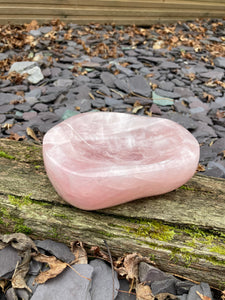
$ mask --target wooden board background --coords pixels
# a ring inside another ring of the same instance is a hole
[[[40,22],[48,22],[53,19],[59,19],[67,23],[87,24],[90,23],[114,23],[120,25],[149,25],[153,23],[167,23],[177,21],[192,20],[196,18],[225,18],[225,0],[141,0],[47,0],[25,0],[21,1],[17,0],[10,1],[6,0],[0,0],[0,24],[9,23],[18,24],[27,23],[34,19]]]

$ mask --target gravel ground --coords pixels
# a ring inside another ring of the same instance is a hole
[[[188,129],[199,142],[201,151],[198,171],[205,175],[225,178],[225,28],[225,20],[207,19],[167,25],[154,25],[148,28],[101,25],[80,26],[73,24],[66,25],[58,21],[40,26],[34,21],[22,26],[5,25],[0,27],[0,121],[1,127],[0,138],[8,138],[16,140],[30,139],[41,143],[44,135],[50,128],[69,117],[80,113],[99,110],[134,114],[149,118],[154,116],[171,119]],[[31,299],[53,299],[53,294],[46,295],[39,287]],[[206,294],[211,298],[209,287],[203,284],[199,292],[207,291]],[[188,298],[184,296],[180,299],[198,299],[195,292]],[[168,282],[175,282],[170,278],[159,286],[167,287]],[[124,293],[115,299],[128,299]],[[61,285],[63,281],[61,276],[61,281],[52,286],[54,292],[57,284]],[[94,266],[86,271],[91,277]],[[165,288],[162,292],[178,293]],[[187,284],[186,294],[192,285]],[[13,294],[6,299],[15,299]],[[84,282],[83,291],[88,289]],[[87,299],[82,297],[72,299]]]

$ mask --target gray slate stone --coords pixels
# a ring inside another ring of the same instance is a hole
[[[27,78],[27,80],[31,83],[36,84],[42,80],[44,79],[44,77],[42,73],[40,68],[38,66],[37,67],[35,62],[24,61],[24,62],[14,62],[9,71],[9,73],[10,73],[14,71],[21,74],[25,74],[26,73],[30,75]]]
[[[202,73],[199,75],[205,78],[216,80],[220,80],[222,79],[224,75],[224,71],[218,70],[211,70],[213,71],[204,72],[206,73]]]
[[[175,295],[176,295],[176,289],[175,284],[177,280],[177,279],[172,276],[160,281],[155,281],[151,284],[151,288],[153,295],[156,295],[162,293],[169,293]]]
[[[191,118],[185,115],[175,112],[168,112],[163,115],[163,118],[169,119],[179,124],[185,128],[189,130],[192,130],[197,128],[198,127],[198,123]]]
[[[173,99],[181,97],[180,96],[180,94],[173,92],[171,92],[157,88],[154,90],[155,93],[162,97],[171,98]]]
[[[48,240],[39,241],[41,240],[36,240],[35,243],[37,247],[42,249],[50,253],[55,256],[62,261],[65,262],[69,263],[73,261],[75,258],[73,254],[70,250],[66,245],[62,243],[56,242],[52,240],[46,239]]]
[[[117,294],[116,300],[136,300],[136,296],[132,294],[130,294],[128,293],[130,288],[129,286],[129,282],[125,279],[120,279],[119,281],[120,287],[120,291],[118,291],[118,296]],[[125,293],[121,291],[126,291],[126,293]]]
[[[174,89],[175,84],[173,82],[169,81],[160,81],[159,85],[159,89],[160,88],[164,90],[172,92]]]
[[[125,79],[116,79],[114,82],[115,86],[120,90],[128,94],[132,91],[130,84],[127,78]]]
[[[66,79],[60,78],[54,82],[54,86],[61,86],[66,87],[64,86],[68,87],[71,87],[73,83],[73,80],[69,79]]]
[[[160,281],[164,280],[168,278],[168,275],[167,275],[162,271],[152,266],[151,265],[144,262],[141,262],[139,265],[139,278],[140,282],[145,282],[152,283],[156,281]]]
[[[103,300],[110,299],[112,298],[113,290],[112,274],[112,270],[106,263],[99,259],[96,259],[92,261],[91,260],[90,264],[94,269],[92,282],[91,291],[91,299],[94,300]],[[114,299],[115,299],[118,293],[119,285],[118,276],[117,278],[117,274],[114,270]]]
[[[225,57],[218,57],[214,59],[214,65],[221,68],[225,68]]]
[[[84,278],[85,277],[91,278],[93,273],[93,267],[87,264],[88,265],[82,264],[84,265],[72,265],[76,272],[69,268],[68,268],[55,278],[48,281],[44,284],[39,285],[30,300],[45,300],[49,299],[60,300],[92,300],[90,293],[90,287],[92,281]],[[81,274],[83,277],[78,275]],[[75,273],[78,272],[79,274]]]
[[[211,147],[211,148],[213,152],[219,153],[224,150],[225,150],[225,138],[220,138],[216,140]]]
[[[199,140],[199,138],[208,137],[217,137],[215,130],[211,127],[204,123],[200,121],[198,123],[198,127],[193,133],[193,134],[196,138],[197,139]]]
[[[0,92],[0,105],[3,105],[8,104],[12,101],[17,100],[21,100],[22,98],[16,95],[8,93],[4,93]]]
[[[129,81],[132,91],[133,92],[139,95],[141,95],[145,97],[150,97],[151,91],[150,85],[148,83],[144,77],[140,75],[136,75],[138,76],[131,77],[129,80]]]
[[[210,298],[211,299],[213,299],[211,291],[209,285],[206,283],[200,283],[200,285],[196,285],[192,287],[191,288],[188,294],[187,299],[188,300],[198,300],[199,298],[199,297],[196,293],[196,291],[200,292],[203,295]]]
[[[116,78],[112,73],[108,72],[102,72],[100,76],[101,79],[106,86],[110,88],[114,88],[115,87],[114,82],[116,79]]]
[[[21,261],[21,259],[16,250],[10,246],[8,246],[1,250],[0,251],[0,277],[9,278],[11,278],[11,276],[13,273],[17,263]]]
[[[105,104],[109,106],[113,106],[111,107],[117,106],[123,104],[123,101],[121,100],[117,100],[113,98],[109,97],[105,97]]]
[[[81,112],[81,113],[90,111],[91,109],[91,100],[85,99],[81,99],[79,100],[75,100],[74,103],[74,107],[80,107],[79,111]]]

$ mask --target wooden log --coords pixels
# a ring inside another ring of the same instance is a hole
[[[42,239],[49,238],[66,243],[76,240],[82,241],[88,247],[95,245],[105,248],[104,241],[106,239],[113,255],[117,257],[126,253],[137,252],[152,259],[161,270],[177,274],[194,280],[207,282],[212,286],[220,289],[225,288],[225,180],[217,178],[196,175],[186,184],[172,192],[160,196],[141,199],[122,205],[102,210],[89,212],[77,209],[64,202],[54,190],[46,175],[42,159],[41,146],[25,142],[17,142],[0,138],[0,233],[24,232],[34,238]]]

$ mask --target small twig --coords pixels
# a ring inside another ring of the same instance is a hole
[[[110,250],[108,245],[105,239],[104,242],[104,243],[107,249],[110,260],[112,271],[112,275],[113,285],[112,300],[114,300],[114,271],[113,262]]]
[[[69,264],[67,263],[68,268],[69,267],[76,273],[81,277],[90,281],[93,279],[86,277],[82,275],[77,271]]]

